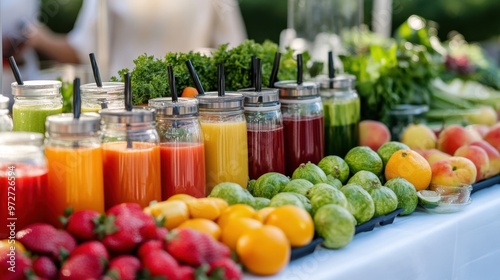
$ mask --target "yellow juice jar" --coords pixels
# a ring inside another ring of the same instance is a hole
[[[205,157],[206,179],[207,194],[209,194],[215,185],[224,182],[234,182],[246,189],[249,180],[248,165],[247,126],[243,108],[243,95],[238,93],[226,93],[221,97],[215,92],[209,92],[205,94],[196,96],[199,102],[199,118],[203,134],[205,150]]]

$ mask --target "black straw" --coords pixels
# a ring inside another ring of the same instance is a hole
[[[334,64],[333,53],[334,52],[330,51],[328,53],[328,68],[329,78],[331,79],[335,78],[335,73]]]
[[[302,54],[297,54],[297,84],[300,85],[303,83],[303,65]]]
[[[195,87],[197,90],[199,95],[204,95],[205,93],[198,75],[193,66],[191,61],[189,60],[188,59],[185,63],[187,67],[192,80],[193,80]]]
[[[79,118],[81,114],[81,103],[80,84],[80,77],[79,79],[78,77],[74,79],[73,86],[73,111],[74,119],[79,119]]]
[[[10,56],[9,59],[9,63],[12,70],[15,78],[18,85],[24,85],[20,72],[20,71],[17,65],[13,56]]]
[[[94,77],[97,87],[101,88],[102,87],[102,83],[99,70],[97,64],[94,53],[90,53],[89,55],[93,72]]]
[[[280,52],[276,52],[272,71],[269,82],[269,88],[274,88],[274,84],[277,82],[277,78],[280,64],[281,53]]]
[[[130,112],[131,110],[132,112],[132,98],[131,81],[131,77],[129,72],[127,72],[124,76],[124,92],[125,110]],[[127,123],[126,137],[127,147],[129,149],[133,148],[133,144],[130,138],[128,133],[129,129],[127,128],[131,125]]]
[[[250,88],[256,88],[257,69],[257,67],[256,63],[257,59],[255,55],[254,54],[251,58],[251,64],[250,75],[250,79],[251,83]]]
[[[255,91],[257,92],[261,92],[262,90],[262,68],[261,70],[262,65],[262,61],[259,57],[258,59],[257,57],[255,67],[256,67],[255,76]]]
[[[217,77],[218,81],[218,96],[225,96],[225,85],[224,68],[224,64],[219,62],[218,67]]]

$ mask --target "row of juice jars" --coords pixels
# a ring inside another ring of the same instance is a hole
[[[16,165],[16,196],[23,197],[18,199],[17,216],[28,223],[40,220],[45,213],[49,222],[58,225],[58,218],[69,205],[76,209],[93,209],[99,212],[121,202],[136,202],[144,206],[155,200],[163,200],[176,193],[184,193],[199,197],[205,197],[215,185],[221,182],[235,182],[246,188],[248,181],[270,171],[279,172],[290,176],[300,164],[310,161],[316,163],[325,155],[335,154],[342,156],[358,143],[359,99],[353,88],[355,79],[351,76],[339,76],[335,78],[299,84],[287,81],[275,83],[276,88],[258,90],[246,89],[220,96],[215,93],[209,93],[192,98],[180,98],[174,103],[171,98],[156,98],[149,101],[148,107],[136,107],[131,111],[124,111],[123,104],[123,83],[105,83],[100,90],[94,84],[82,85],[82,111],[99,111],[99,113],[84,113],[76,121],[71,114],[60,114],[51,106],[58,103],[56,94],[50,98],[43,97],[23,96],[26,90],[17,93],[15,102],[13,112],[15,130],[36,131],[32,124],[42,120],[46,131],[44,145],[40,143],[40,160],[30,153],[23,165]],[[6,187],[9,183],[7,174],[13,165],[9,160],[22,154],[24,140],[17,140],[3,145],[0,137],[0,147],[5,153],[0,152],[1,181]],[[48,106],[41,108],[25,105],[26,99],[37,104],[49,98]],[[36,84],[52,85],[52,92],[56,92],[60,83],[52,81],[32,81]],[[0,200],[7,201],[6,193],[2,190]],[[32,128],[15,129],[19,123]],[[13,90],[20,87],[13,82]],[[6,212],[1,219],[8,219]],[[24,87],[30,87],[29,80]]]

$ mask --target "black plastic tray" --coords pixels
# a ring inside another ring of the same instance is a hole
[[[471,193],[473,193],[482,189],[487,188],[500,183],[500,175],[497,175],[492,177],[478,182],[472,185],[473,188],[472,189]]]
[[[385,225],[392,224],[396,216],[404,210],[403,208],[399,208],[388,214],[381,216],[376,217],[362,224],[356,226],[355,230],[355,234],[359,233],[373,230],[377,225],[383,226]],[[292,248],[291,253],[291,261],[308,255],[314,252],[317,246],[322,243],[324,239],[321,237],[315,237],[310,243],[304,246]]]

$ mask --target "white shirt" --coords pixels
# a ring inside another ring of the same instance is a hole
[[[152,55],[156,58],[163,58],[167,52],[181,52],[196,51],[202,48],[214,48],[221,44],[228,43],[232,46],[239,45],[247,36],[237,1],[233,0],[107,0],[108,41],[107,54],[98,53],[98,27],[103,17],[99,15],[99,0],[85,0],[74,28],[68,35],[70,43],[77,51],[82,62],[89,61],[89,53],[95,53],[99,63],[99,56],[107,55],[108,67],[108,76],[100,71],[104,81],[113,76],[117,76],[119,70],[126,68],[131,70],[135,67],[132,61],[142,54]],[[100,69],[107,66],[99,65]]]

